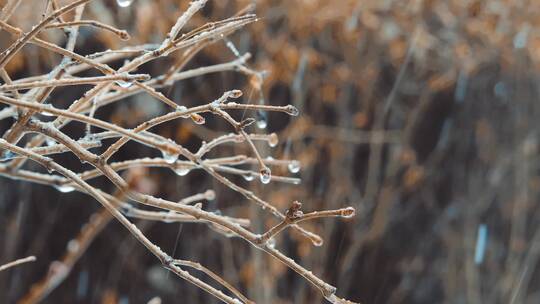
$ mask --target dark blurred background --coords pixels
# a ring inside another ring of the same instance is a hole
[[[350,220],[325,219],[304,225],[324,236],[325,244],[316,248],[292,230],[278,236],[277,247],[337,288],[339,296],[364,303],[539,303],[540,211],[537,202],[540,190],[538,141],[540,134],[539,104],[540,8],[539,1],[467,1],[461,0],[387,1],[307,0],[284,1],[258,0],[255,11],[261,19],[229,37],[240,53],[251,52],[250,67],[268,72],[263,87],[265,102],[274,105],[294,104],[302,114],[296,118],[270,112],[266,131],[278,133],[281,142],[276,148],[261,148],[263,156],[301,160],[301,185],[268,184],[233,179],[284,211],[294,199],[302,202],[304,211],[355,206],[358,216]],[[0,303],[16,303],[51,270],[51,262],[63,258],[67,245],[101,206],[91,198],[74,192],[65,194],[48,187],[1,178],[0,183],[0,264],[28,255],[35,255],[38,261],[0,273]],[[98,234],[64,281],[41,302],[46,303],[146,303],[156,295],[165,303],[217,303],[213,297],[162,269],[158,261],[113,220]],[[298,275],[239,239],[222,237],[203,225],[137,221],[137,225],[156,243],[175,257],[197,261],[218,273],[258,303],[324,303],[320,294]],[[161,40],[189,1],[137,0],[128,8],[119,8],[114,1],[95,0],[87,6],[84,19],[95,19],[128,30],[133,38],[125,43],[106,33],[83,28],[75,50],[82,54]],[[262,231],[277,222],[244,198],[198,171],[181,178],[168,169],[143,171],[147,191],[174,200],[208,189],[215,189],[218,197],[207,206],[231,216],[250,217],[255,231]],[[248,77],[227,71],[181,81],[162,91],[189,106],[207,103],[228,89],[243,89],[245,102],[259,102]],[[142,93],[99,110],[96,116],[128,127],[167,110]],[[155,131],[195,150],[201,141],[232,131],[225,122],[207,117],[207,125],[199,126],[180,120],[159,126]],[[13,79],[46,73],[59,62],[57,56],[30,45],[7,66]],[[188,28],[232,16],[252,1],[212,1],[190,22]],[[185,69],[233,60],[235,55],[220,41],[200,52]],[[27,30],[40,19],[46,1],[23,1],[10,23]],[[122,148],[115,160],[157,155],[151,149],[132,143]],[[58,91],[57,104],[67,106],[88,87]],[[139,70],[152,75],[163,73],[172,62],[162,59]],[[250,153],[244,145],[222,147],[220,155]],[[56,29],[40,37],[62,44],[64,33]],[[76,157],[57,157],[69,168],[80,168]],[[0,45],[3,50],[13,41],[5,32],[0,32]],[[75,137],[83,135],[84,126],[70,125],[68,131]],[[111,192],[114,186],[99,178],[93,184]],[[3,133],[12,121],[4,120],[0,125]]]

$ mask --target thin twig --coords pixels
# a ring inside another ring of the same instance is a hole
[[[28,257],[19,259],[2,265],[0,265],[0,272],[15,266],[25,263],[37,261],[35,256],[30,256]]]

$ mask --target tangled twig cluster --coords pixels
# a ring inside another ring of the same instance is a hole
[[[285,214],[252,192],[231,181],[224,174],[240,175],[249,181],[257,176],[263,185],[273,181],[298,184],[299,178],[272,175],[271,166],[288,166],[292,172],[298,171],[299,163],[294,160],[279,160],[262,157],[254,142],[263,141],[274,147],[278,142],[277,134],[252,134],[247,131],[256,120],[252,118],[237,120],[229,113],[238,110],[260,113],[272,111],[297,116],[299,111],[291,105],[283,106],[238,103],[230,100],[241,98],[241,90],[228,90],[220,98],[203,105],[187,108],[168,98],[158,90],[180,80],[206,74],[227,71],[236,71],[252,77],[260,88],[263,80],[263,74],[248,67],[246,63],[251,54],[238,55],[233,61],[184,71],[187,62],[205,46],[225,39],[229,34],[258,19],[255,15],[247,13],[249,8],[233,17],[204,25],[186,33],[181,33],[189,19],[204,7],[206,0],[193,1],[186,11],[182,13],[161,43],[153,45],[140,45],[83,56],[74,52],[79,26],[90,26],[113,32],[121,39],[130,39],[126,32],[93,20],[81,20],[85,6],[90,0],[77,0],[61,8],[55,0],[49,1],[47,15],[27,33],[7,22],[20,0],[10,0],[1,12],[0,28],[14,36],[17,40],[0,54],[0,75],[5,82],[0,87],[0,103],[6,106],[0,111],[0,120],[14,118],[14,123],[0,140],[1,163],[0,174],[9,178],[53,186],[62,192],[78,191],[90,195],[105,207],[107,212],[102,214],[102,222],[112,215],[171,272],[227,303],[252,303],[245,296],[219,276],[196,262],[175,259],[147,238],[128,218],[137,218],[167,222],[190,222],[207,224],[218,233],[241,238],[275,258],[302,276],[321,292],[328,301],[335,303],[349,302],[336,297],[336,288],[328,284],[275,248],[274,237],[288,227],[295,229],[317,246],[323,245],[321,237],[299,226],[299,222],[324,217],[353,217],[354,208],[303,213],[296,201]],[[224,185],[241,194],[280,220],[279,224],[260,234],[249,230],[250,220],[231,217],[208,211],[198,202],[215,199],[216,193],[211,190],[193,195],[176,202],[146,194],[133,187],[132,182],[118,173],[124,170],[138,167],[159,167],[172,169],[181,177],[193,170],[202,170]],[[190,119],[196,124],[205,124],[205,118],[200,114],[210,114],[228,122],[235,132],[202,143],[198,151],[193,152],[171,140],[148,130],[153,127],[175,119]],[[172,111],[143,122],[132,130],[95,117],[96,109],[140,93],[145,93],[170,107]],[[63,56],[63,60],[47,74],[12,80],[4,68],[26,44],[33,44]],[[119,162],[110,162],[111,157],[130,140],[162,152],[163,157],[131,159]],[[64,109],[53,106],[54,100],[48,100],[52,92],[68,86],[92,85],[91,89]],[[134,74],[141,65],[169,55],[175,52],[183,53],[163,75],[152,77],[147,74]],[[225,143],[247,144],[253,156],[236,155],[208,159],[207,154]],[[73,153],[82,163],[91,165],[93,169],[75,173],[50,156],[65,152]],[[63,28],[68,36],[66,46],[62,47],[38,38],[38,33],[51,28]],[[63,129],[70,121],[86,125],[86,135],[78,140],[68,136]],[[104,176],[117,187],[116,193],[111,194],[89,184],[88,179]],[[194,276],[183,268],[191,268],[205,273],[228,290],[227,294]],[[53,289],[60,276],[50,276],[44,285],[48,287],[35,292],[42,295]],[[43,166],[48,172],[23,169],[27,159]],[[104,75],[93,77],[78,77],[74,75],[92,68]],[[124,66],[116,70],[107,64],[116,60],[125,60]],[[66,21],[61,16],[74,10],[74,20]],[[258,166],[256,171],[237,168],[247,164]],[[97,147],[105,148],[103,153],[95,153],[90,150]],[[81,252],[77,246],[68,246],[68,251]],[[107,147],[103,147],[105,138],[114,142]],[[88,229],[87,234],[96,233],[100,228]],[[153,209],[141,209],[139,205],[146,205]],[[65,260],[73,262],[68,254]],[[22,141],[25,134],[29,140]]]

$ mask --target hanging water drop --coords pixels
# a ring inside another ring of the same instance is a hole
[[[182,165],[180,165],[175,169],[175,173],[180,176],[184,176],[188,174],[190,171],[191,170],[190,167]]]
[[[276,147],[279,141],[278,137],[276,133],[272,133],[269,135],[268,144],[271,147]]]
[[[118,6],[123,7],[123,8],[128,7],[132,4],[133,0],[116,0]]]
[[[195,123],[200,125],[205,124],[205,120],[204,117],[196,113],[192,113],[194,114],[191,114],[191,118]]]
[[[298,173],[300,170],[300,162],[296,160],[292,160],[288,165],[288,170],[292,173]]]
[[[119,81],[116,81],[116,85],[117,83],[120,87],[124,88],[128,88],[132,86],[133,84],[133,82],[129,82],[121,80],[117,80]]]
[[[74,187],[67,185],[58,185],[54,187],[59,191],[63,193],[68,193],[74,191],[75,189]]]
[[[204,194],[206,200],[214,200],[216,196],[215,193],[215,191],[211,190],[207,190]]]
[[[164,151],[162,151],[163,158],[167,163],[172,164],[176,162],[178,158],[179,154],[177,153],[171,153]]]
[[[264,129],[267,127],[268,121],[268,117],[266,112],[259,110],[258,109],[256,116],[257,114],[257,127],[260,129]]]
[[[271,179],[271,170],[267,167],[265,167],[260,170],[260,179],[261,183],[266,184],[270,183]]]
[[[323,239],[321,238],[315,238],[317,239],[313,239],[311,240],[313,245],[317,247],[321,247],[324,243]]]
[[[244,180],[248,181],[252,181],[254,178],[253,174],[250,172],[244,174],[241,176],[245,179]]]

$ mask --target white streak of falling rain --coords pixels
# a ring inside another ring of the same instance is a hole
[[[476,244],[475,254],[474,258],[475,264],[479,265],[483,262],[486,248],[488,233],[487,226],[484,224],[480,224],[478,227],[477,239]]]
[[[237,58],[240,57],[240,53],[232,41],[227,38],[225,38],[226,45],[229,49]]]
[[[79,274],[77,288],[77,299],[84,299],[87,297],[88,291],[89,276],[87,271],[85,270],[86,271],[81,271]]]
[[[527,44],[530,27],[527,23],[521,29],[515,36],[513,40],[513,45],[515,49],[520,49],[525,48]]]
[[[462,70],[459,74],[457,81],[454,98],[455,98],[456,102],[461,103],[464,101],[466,93],[468,78],[465,72],[463,71]]]

